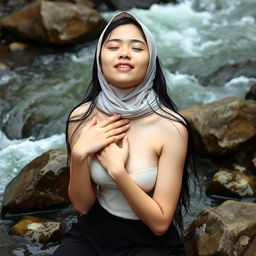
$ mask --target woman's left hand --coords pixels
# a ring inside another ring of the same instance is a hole
[[[112,143],[107,146],[97,153],[97,158],[100,163],[107,171],[110,176],[114,179],[125,170],[125,166],[128,158],[129,152],[129,144],[127,136],[126,136],[121,140],[120,145],[115,144],[117,143]]]

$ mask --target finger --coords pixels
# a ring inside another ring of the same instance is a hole
[[[121,118],[121,115],[117,114],[114,114],[116,115],[111,116],[104,120],[98,123],[99,128],[100,127],[104,127],[107,126],[112,123],[116,121]]]
[[[123,133],[121,134],[107,138],[106,141],[106,145],[108,145],[112,143],[115,143],[121,140],[125,137],[125,135],[127,134]]]
[[[88,123],[88,127],[91,127],[97,124],[97,121],[96,117],[93,117],[91,121]]]
[[[114,136],[121,134],[122,134],[128,131],[130,127],[130,125],[124,125],[126,126],[122,126],[122,127],[110,130],[107,132],[106,131],[106,135],[109,137]]]
[[[107,132],[113,130],[117,128],[120,128],[125,126],[129,124],[129,119],[121,119],[123,120],[119,120],[112,123],[104,127],[106,133]]]
[[[126,150],[130,149],[129,148],[129,144],[128,137],[126,134],[122,140],[122,147]]]

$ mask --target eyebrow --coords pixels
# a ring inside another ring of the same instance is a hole
[[[128,41],[131,41],[129,42],[136,43],[140,43],[146,45],[145,42],[142,41],[138,39],[133,39]],[[121,42],[124,40],[118,39],[110,39],[106,41],[105,44],[106,44],[110,42]]]

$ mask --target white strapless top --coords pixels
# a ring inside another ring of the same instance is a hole
[[[98,185],[97,194],[97,198],[102,207],[112,214],[123,218],[130,219],[139,219],[132,209],[124,196],[116,184],[103,167],[98,161],[89,158],[89,165],[90,169],[91,177],[94,183]],[[157,175],[157,167],[152,167],[154,168],[149,168],[137,171],[128,175],[147,193],[152,192],[155,186]]]

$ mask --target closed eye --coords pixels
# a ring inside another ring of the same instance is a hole
[[[132,48],[133,50],[138,51],[142,51],[144,49],[138,48]]]
[[[113,50],[117,50],[119,48],[117,47],[108,47],[108,49]]]

